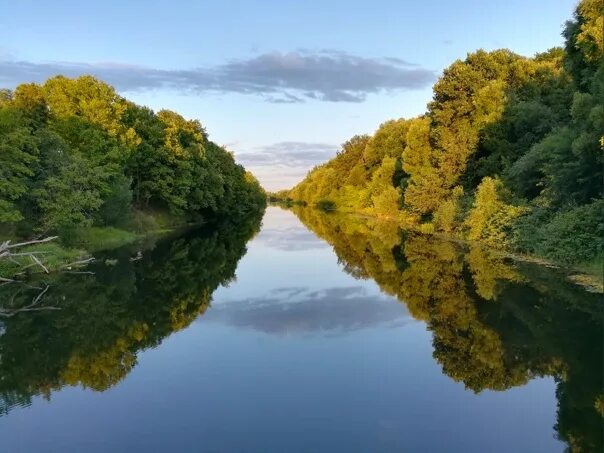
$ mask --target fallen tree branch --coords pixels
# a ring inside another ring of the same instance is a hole
[[[49,272],[49,271],[42,263],[33,253],[30,257],[34,262],[42,268],[45,272],[47,275]]]
[[[35,244],[45,243],[49,242],[58,238],[58,236],[53,236],[38,240],[33,240],[20,243],[18,243],[10,245],[11,241],[7,241],[1,244],[0,245],[0,251],[4,250],[5,249],[11,249],[25,246]]]
[[[32,302],[26,306],[19,308],[14,309],[10,309],[0,308],[0,317],[10,317],[22,312],[26,312],[48,310],[60,310],[60,307],[48,306],[37,306],[41,301],[43,297],[50,287],[48,284],[37,296],[33,298]]]
[[[15,281],[12,277],[20,276],[25,274],[25,270],[35,266],[39,267],[44,273],[49,274],[50,270],[45,263],[42,262],[40,255],[52,254],[52,252],[43,250],[21,251],[15,250],[21,247],[37,244],[47,243],[58,238],[58,236],[53,236],[42,239],[33,240],[12,244],[10,240],[0,243],[0,260],[6,260],[11,262],[17,266],[14,274],[6,277],[0,277],[0,284],[7,284]],[[82,259],[62,265],[54,266],[52,270],[56,270],[64,272],[68,270],[89,264],[95,260],[94,256],[89,258]],[[28,264],[22,259],[29,257],[32,263]]]
[[[47,243],[58,238],[58,236],[51,236],[43,239],[32,240],[13,244],[12,245],[10,240],[0,243],[0,260],[5,259],[16,265],[21,267],[20,271],[17,275],[22,274],[24,270],[33,266],[39,266],[47,275],[50,271],[37,256],[38,255],[49,253],[44,251],[36,251],[22,252],[24,251],[17,252],[15,249],[21,248],[29,245]],[[29,257],[32,262],[31,264],[27,265],[17,259],[19,257]],[[0,281],[5,283],[14,281],[12,278],[0,277]]]
[[[63,265],[60,267],[61,269],[66,268],[68,269],[73,266],[76,266],[88,264],[94,261],[95,259],[94,257],[90,257],[90,258],[82,260],[80,260],[70,263]]]

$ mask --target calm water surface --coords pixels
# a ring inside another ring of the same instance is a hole
[[[374,452],[379,451],[554,452],[578,446],[588,451],[601,449],[602,371],[602,327],[601,298],[565,282],[560,273],[526,264],[513,264],[480,249],[461,250],[458,245],[402,233],[392,225],[305,210],[289,211],[269,206],[258,233],[258,220],[235,226],[225,225],[145,245],[141,261],[130,261],[137,251],[131,247],[106,254],[92,268],[94,275],[70,274],[18,288],[2,288],[0,299],[11,314],[0,321],[0,450],[8,452],[53,451],[251,451]],[[31,311],[22,311],[48,284],[49,288]]]

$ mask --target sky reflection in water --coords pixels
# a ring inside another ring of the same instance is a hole
[[[556,383],[549,373],[503,391],[484,390],[478,394],[466,389],[463,380],[446,375],[434,349],[444,341],[438,324],[418,321],[394,295],[385,294],[374,280],[391,294],[390,276],[409,275],[405,269],[422,264],[411,259],[412,248],[389,247],[388,238],[372,247],[361,242],[364,237],[341,230],[342,243],[333,247],[305,227],[292,212],[268,208],[260,233],[251,239],[232,279],[229,268],[198,288],[212,289],[221,279],[228,283],[213,292],[211,306],[204,311],[195,305],[180,324],[174,324],[174,313],[187,313],[188,308],[172,309],[170,325],[158,335],[158,341],[132,340],[135,362],[119,380],[100,391],[80,388],[88,382],[81,378],[68,381],[64,370],[53,382],[50,401],[45,401],[41,389],[32,390],[31,405],[11,407],[0,422],[4,451],[232,451],[514,451],[519,452],[562,451],[566,444],[556,439],[557,408]],[[128,302],[118,306],[123,319],[140,319],[125,308],[133,304],[150,304],[167,284],[153,286],[152,279],[160,280],[171,269],[191,267],[165,258],[185,249],[192,260],[198,252],[185,241],[180,244],[159,245],[138,268],[127,269],[134,283],[130,290],[115,293]],[[496,304],[507,304],[508,294],[527,297],[526,278],[492,286],[475,274],[466,284],[474,301],[494,290],[486,312],[476,309],[487,333],[498,329],[489,325]],[[224,266],[238,258],[236,246],[229,261],[221,250],[235,240],[217,238],[200,241],[199,248],[212,251],[198,269]],[[345,261],[343,243],[371,253],[383,246],[387,250],[378,266]],[[23,340],[8,323],[2,344],[3,355],[11,352],[7,339]],[[118,276],[99,269],[96,284],[117,285]],[[517,331],[502,334],[504,350],[515,348]],[[175,281],[183,288],[199,276],[198,270],[185,280],[179,275]],[[131,323],[149,325],[143,336],[155,331],[151,318]],[[324,232],[316,220],[300,215],[307,225]],[[403,255],[412,261],[402,263],[391,257]],[[439,284],[433,284],[430,298],[435,300]],[[179,295],[174,300],[183,298],[178,289],[165,293]],[[57,327],[51,335],[66,335]],[[3,363],[4,372],[14,370]],[[196,299],[192,291],[189,305]]]

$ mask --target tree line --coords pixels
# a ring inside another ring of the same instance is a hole
[[[13,235],[22,236],[77,227],[100,226],[129,227],[135,221],[150,221],[143,213],[156,212],[167,213],[168,217],[188,222],[196,222],[223,216],[237,217],[262,209],[265,203],[265,195],[256,179],[235,161],[231,153],[211,141],[199,121],[186,119],[173,111],[163,110],[156,112],[119,96],[111,86],[89,75],[73,79],[57,75],[42,84],[21,84],[13,91],[0,89],[0,229]]]
[[[391,120],[381,125],[374,135],[358,135],[345,142],[335,158],[311,170],[304,180],[288,191],[275,194],[275,198],[296,200],[328,209],[335,208],[391,218],[427,233],[443,233],[542,256],[567,264],[601,261],[604,252],[601,239],[604,235],[603,167],[604,133],[604,1],[584,0],[578,4],[573,19],[567,22],[563,34],[566,45],[526,58],[507,50],[477,51],[449,66],[433,87],[433,98],[424,114],[416,118]]]

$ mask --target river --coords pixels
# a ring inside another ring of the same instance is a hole
[[[557,452],[569,447],[597,452],[602,446],[602,298],[566,281],[561,271],[513,261],[485,250],[402,232],[392,224],[305,209],[286,210],[269,206],[260,225],[257,219],[238,226],[221,225],[101,254],[87,274],[65,274],[25,285],[0,288],[0,300],[13,311],[0,320],[0,450],[8,452],[52,451],[63,452],[177,451],[346,452],[412,451],[433,452]]]

